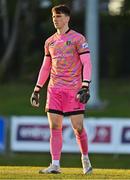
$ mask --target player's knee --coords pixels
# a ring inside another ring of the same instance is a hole
[[[78,126],[75,128],[74,129],[75,134],[81,134],[83,130],[83,126]]]
[[[55,124],[51,124],[50,128],[53,129],[61,129],[62,128],[61,125],[54,123]]]

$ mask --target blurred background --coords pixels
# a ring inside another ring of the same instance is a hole
[[[92,94],[93,99],[85,114],[86,119],[93,117],[99,119],[104,117],[109,119],[116,118],[116,128],[118,129],[119,120],[123,127],[123,119],[125,123],[125,128],[123,133],[127,132],[127,138],[125,142],[126,144],[121,152],[102,152],[96,153],[96,148],[94,152],[90,153],[90,157],[92,162],[96,168],[129,168],[130,166],[129,158],[130,150],[130,92],[130,54],[129,50],[130,34],[130,0],[62,0],[64,1],[56,0],[0,0],[0,165],[23,165],[46,166],[50,161],[50,157],[49,152],[45,151],[35,152],[13,149],[11,137],[12,137],[12,117],[17,116],[17,120],[23,116],[30,117],[46,116],[44,109],[46,97],[46,92],[47,82],[41,92],[41,105],[39,109],[33,109],[30,104],[29,100],[37,79],[38,73],[44,57],[44,42],[49,36],[55,32],[51,18],[51,8],[55,5],[62,3],[66,4],[71,8],[72,12],[70,27],[75,30],[87,36],[91,51],[92,51],[92,61],[94,68],[94,76],[92,84],[93,87]],[[63,153],[62,164],[67,167],[72,166],[76,167],[81,166],[79,153],[74,153],[70,151],[70,153]],[[71,158],[71,163],[66,161]],[[92,33],[89,27],[93,28]],[[92,40],[94,40],[94,47]],[[102,145],[100,141],[99,146]]]

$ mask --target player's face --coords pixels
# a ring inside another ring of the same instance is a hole
[[[57,29],[61,29],[66,25],[68,25],[69,20],[69,16],[66,16],[66,15],[62,13],[58,14],[55,13],[57,12],[53,12],[52,17],[53,23],[55,28]]]

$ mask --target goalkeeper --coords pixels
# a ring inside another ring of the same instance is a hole
[[[60,5],[52,8],[52,19],[54,26],[57,32],[47,39],[44,46],[45,52],[44,60],[39,73],[37,82],[31,97],[31,104],[35,107],[39,107],[39,97],[40,91],[43,86],[48,78],[49,77],[49,82],[47,92],[47,98],[46,105],[45,109],[47,113],[50,129],[50,150],[52,161],[49,167],[38,172],[43,173],[60,173],[60,160],[62,148],[62,124],[63,116],[66,115],[70,116],[70,118],[77,142],[79,146],[81,154],[81,158],[83,169],[83,173],[87,174],[92,172],[92,167],[88,155],[88,143],[87,134],[85,129],[83,125],[84,114],[85,110],[85,105],[89,98],[89,87],[91,79],[91,67],[90,53],[87,41],[85,37],[81,34],[69,28],[70,14],[70,9],[65,5]]]

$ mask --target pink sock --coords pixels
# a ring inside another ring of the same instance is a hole
[[[75,132],[77,142],[79,146],[80,150],[83,155],[87,155],[88,153],[88,143],[87,134],[84,128],[82,131],[82,133],[78,134],[80,133]]]
[[[51,133],[50,140],[50,151],[52,158],[52,160],[60,160],[61,153],[62,147],[62,129],[50,129],[50,135]]]

